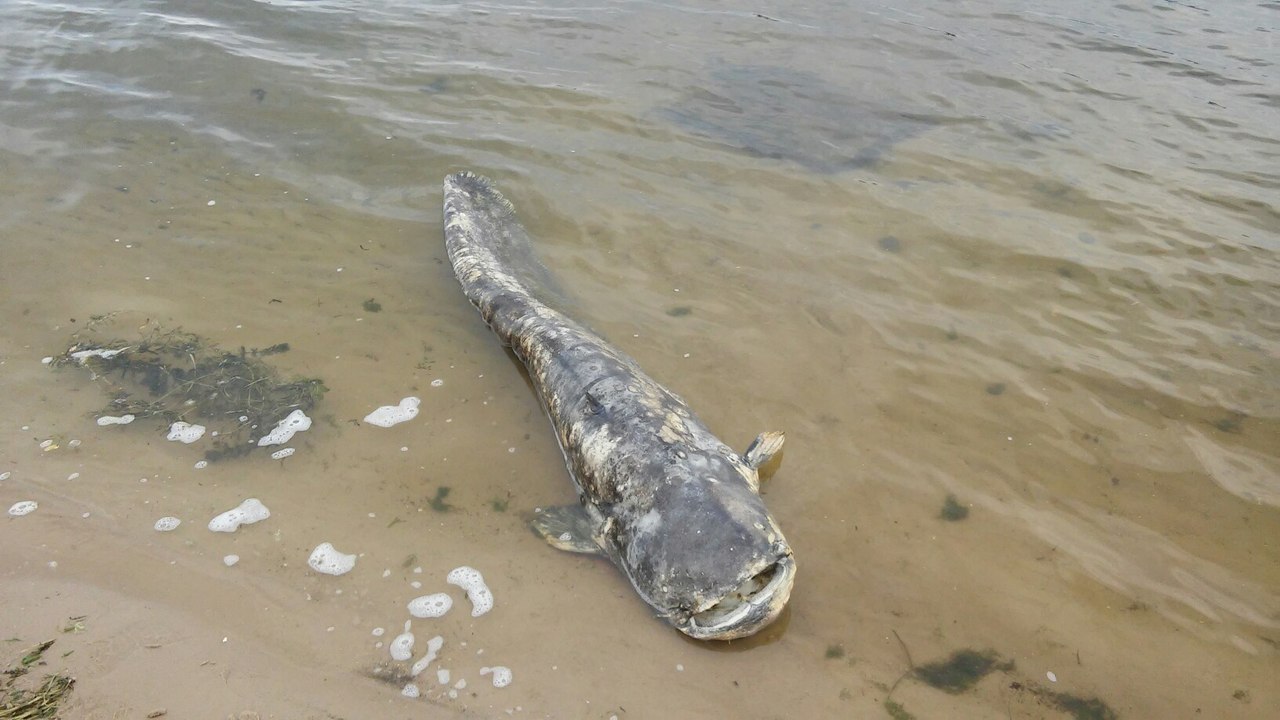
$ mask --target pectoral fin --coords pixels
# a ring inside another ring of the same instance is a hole
[[[752,468],[758,469],[781,450],[785,439],[785,434],[780,431],[768,431],[760,434],[748,447],[742,456],[745,463]]]
[[[601,549],[594,539],[594,530],[586,513],[580,505],[547,508],[535,516],[531,523],[532,528],[552,546],[563,551],[590,554],[601,554]]]

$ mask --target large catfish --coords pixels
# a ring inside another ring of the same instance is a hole
[[[789,600],[796,571],[791,548],[760,498],[758,468],[782,447],[783,433],[763,432],[740,456],[713,435],[681,399],[645,374],[631,358],[551,305],[544,290],[545,270],[536,261],[529,238],[511,206],[488,179],[466,172],[448,176],[444,182],[445,239],[449,256],[464,293],[504,344],[524,363],[553,426],[581,504],[547,510],[536,517],[534,527],[554,546],[564,550],[604,554],[623,571],[641,597],[666,621],[693,638],[727,640],[751,635],[776,619]]]

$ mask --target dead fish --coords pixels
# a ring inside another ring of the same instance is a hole
[[[760,497],[758,468],[782,448],[782,432],[762,432],[741,455],[733,451],[706,428],[684,401],[644,373],[633,359],[545,301],[539,289],[543,271],[533,263],[531,242],[512,207],[488,179],[466,172],[448,176],[444,182],[445,241],[452,265],[465,294],[497,336],[524,363],[553,426],[580,501],[578,505],[545,510],[533,520],[535,529],[557,549],[605,555],[625,574],[643,600],[664,620],[693,638],[728,640],[753,634],[778,617],[789,599],[796,573],[792,550]]]

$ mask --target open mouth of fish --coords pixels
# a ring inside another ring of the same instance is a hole
[[[729,640],[748,636],[773,621],[787,604],[794,583],[795,565],[790,556],[784,556],[767,568],[746,580],[722,599],[709,607],[690,616],[683,631],[692,637],[699,639]]]

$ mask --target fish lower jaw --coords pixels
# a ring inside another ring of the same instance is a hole
[[[693,638],[703,640],[732,640],[752,635],[765,627],[778,617],[788,602],[794,581],[795,563],[788,554],[761,572],[745,581],[736,589],[711,607],[692,615],[677,625],[678,629]]]

